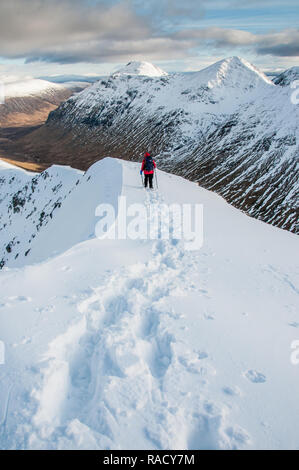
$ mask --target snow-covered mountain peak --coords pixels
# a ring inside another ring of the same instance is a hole
[[[140,75],[152,77],[156,77],[167,76],[168,74],[160,68],[151,63],[144,61],[131,61],[123,67],[114,73],[113,76],[118,75]]]
[[[244,59],[239,57],[230,57],[217,62],[193,75],[193,81],[196,76],[196,80],[207,85],[210,89],[215,88],[229,87],[236,88],[241,88],[244,90],[255,88],[260,85],[273,85],[270,79],[266,77],[266,75],[250,63]]]

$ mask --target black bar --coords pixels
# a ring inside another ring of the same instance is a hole
[[[261,458],[266,459],[267,465],[272,464],[278,465],[281,458],[281,463],[285,467],[289,458],[291,463],[295,457],[294,453],[299,451],[263,451],[247,450],[245,451],[215,450],[200,451],[196,450],[146,451],[125,450],[97,451],[57,450],[15,451],[0,451],[0,461],[6,459],[25,465],[30,462],[39,464],[39,468],[41,463],[51,464],[82,465],[84,470],[88,467],[88,470],[95,468],[121,467],[126,468],[140,468],[145,465],[149,468],[155,468],[163,466],[172,467],[177,464],[180,467],[198,468],[206,470],[217,463],[235,465],[239,470],[241,465],[252,463],[258,465]]]

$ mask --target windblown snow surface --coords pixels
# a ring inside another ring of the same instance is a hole
[[[0,232],[1,247],[15,237],[15,242],[6,253],[5,264],[0,274],[0,339],[5,343],[5,363],[0,366],[0,448],[7,449],[299,449],[298,399],[299,367],[291,364],[292,342],[299,339],[297,236],[249,217],[231,206],[220,197],[183,178],[158,171],[159,188],[151,192],[141,188],[138,164],[107,158],[96,163],[84,174],[71,168],[55,166],[38,176],[3,164],[1,168],[1,219],[7,213],[6,225]],[[96,222],[95,210],[99,203],[111,203],[117,212],[119,195],[126,196],[128,205],[137,202],[162,210],[161,203],[200,203],[204,205],[204,244],[199,251],[187,251],[183,240],[172,239],[142,240],[99,240],[93,235]],[[15,194],[7,189],[19,190],[17,212],[11,202]]]

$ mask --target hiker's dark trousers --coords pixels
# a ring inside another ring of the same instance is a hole
[[[149,181],[149,186],[152,190],[153,186],[153,174],[145,174],[144,177],[144,184],[146,188],[148,184]]]

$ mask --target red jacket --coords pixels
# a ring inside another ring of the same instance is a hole
[[[145,170],[144,170],[145,164],[145,162],[146,158],[144,158],[142,162],[141,171],[145,171],[144,172],[144,174],[153,174],[154,172],[154,170],[149,171]],[[154,168],[156,168],[156,164],[154,160],[152,160],[153,162]]]

